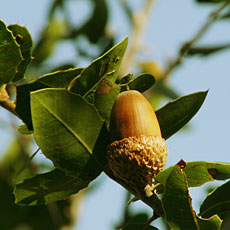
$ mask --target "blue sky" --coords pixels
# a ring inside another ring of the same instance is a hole
[[[195,161],[199,160],[229,162],[229,150],[230,108],[229,104],[230,96],[230,73],[229,62],[230,56],[229,49],[204,59],[196,57],[186,59],[183,65],[175,71],[173,73],[169,80],[171,85],[177,89],[180,95],[183,95],[202,90],[210,89],[208,95],[201,109],[198,113],[192,120],[189,131],[182,131],[177,133],[167,141],[169,152],[167,167],[178,162],[182,158],[186,161]],[[140,55],[141,59],[155,61],[164,66],[166,58],[175,56],[180,45],[191,38],[205,21],[210,12],[215,9],[213,6],[198,6],[194,0],[187,1],[175,0],[176,1],[157,0],[151,12],[150,18],[143,37],[143,43],[149,48],[148,52]],[[99,184],[99,188],[92,192],[84,199],[80,208],[79,224],[75,229],[88,230],[93,228],[95,229],[106,230],[111,229],[111,225],[119,220],[122,214],[122,202],[125,198],[124,189],[103,175],[93,183]],[[45,22],[48,8],[50,1],[45,0],[35,1],[28,1],[24,0],[18,1],[9,0],[2,2],[0,10],[0,18],[4,20],[7,24],[13,24],[17,23],[27,27],[35,40]],[[230,43],[230,32],[229,28],[230,22],[217,22],[197,44],[209,44]],[[110,19],[113,31],[116,35],[118,41],[122,39],[131,32],[126,23],[124,15],[115,1],[110,1],[110,5],[114,7]],[[73,57],[73,53],[69,44],[65,44],[57,48],[63,55],[56,54],[52,61],[62,62]],[[74,9],[79,3],[79,9],[73,19],[78,20],[85,16],[89,10],[87,4],[83,1],[74,2],[70,1],[71,10],[74,14]],[[201,188],[191,189],[194,207],[197,211],[198,204],[203,198],[204,195]],[[1,151],[10,138],[11,133],[5,133],[2,128],[0,131],[0,141]],[[140,202],[131,205],[134,211],[147,210],[150,214],[150,209]],[[0,115],[1,121],[7,122],[7,112],[1,110]],[[138,0],[128,2],[132,2],[134,10],[139,8],[142,1]]]

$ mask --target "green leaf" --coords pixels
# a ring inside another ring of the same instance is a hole
[[[109,122],[110,118],[110,114],[112,109],[112,107],[120,91],[120,87],[116,84],[110,80],[106,78],[103,78],[100,83],[94,95],[94,104],[96,107],[100,115],[104,121]]]
[[[155,82],[155,79],[153,75],[146,73],[144,73],[139,75],[138,76],[131,80],[125,85],[122,85],[122,91],[127,90],[127,85],[130,90],[136,90],[142,93],[143,92],[147,90],[152,87]]]
[[[20,49],[20,47],[16,41],[14,36],[12,32],[6,27],[5,23],[1,20],[0,21],[0,84],[6,84],[12,81],[14,77],[17,72],[17,68],[20,63],[22,62],[23,58]]]
[[[179,166],[174,166],[171,171],[169,175],[165,184],[164,193],[162,200],[163,206],[165,213],[167,223],[168,223],[173,230],[178,230],[182,229],[191,230],[198,229],[197,227],[196,216],[194,211],[192,208],[191,199],[189,195],[187,184],[186,176],[180,168]]]
[[[201,205],[200,210],[200,214],[202,217],[206,217],[206,218],[216,214],[220,215],[222,213],[228,211],[230,211],[230,196],[229,198],[230,190],[230,181],[228,181],[228,182],[220,186],[219,186],[208,195]]]
[[[120,79],[117,79],[116,83],[121,85],[124,84],[128,84],[131,80],[133,77],[133,73],[129,73],[127,74]]]
[[[12,31],[15,37],[17,42],[20,46],[21,53],[23,57],[23,60],[19,65],[17,69],[17,73],[16,74],[12,80],[14,82],[19,80],[23,78],[27,67],[30,63],[32,59],[32,54],[31,54],[33,43],[31,36],[27,28],[19,25],[10,25],[8,28]]]
[[[207,93],[207,91],[203,92],[199,92],[187,95],[170,102],[166,105],[157,111],[156,110],[156,115],[158,119],[161,128],[162,136],[163,138],[167,139],[179,130],[187,123],[190,121],[193,116],[197,113],[204,101],[206,97]]]
[[[105,0],[93,0],[94,6],[93,11],[89,20],[80,28],[74,29],[69,37],[74,38],[77,36],[83,34],[86,35],[90,42],[95,43],[96,43],[100,40],[99,39],[104,37],[105,35],[105,29],[108,19],[108,8]]]
[[[148,230],[158,230],[157,228],[149,225],[150,226],[147,226],[143,224],[132,224],[125,226],[126,227],[119,229],[122,230],[143,230],[141,229]]]
[[[34,205],[47,204],[59,200],[63,200],[75,193],[84,188],[89,184],[90,180],[84,180],[80,177],[74,177],[68,176],[61,170],[56,169],[52,171],[47,173],[37,175],[31,178],[25,180],[23,183],[17,184],[14,193],[16,198],[15,202],[19,204],[30,205]]]
[[[195,0],[199,3],[220,3],[226,1],[224,0]]]
[[[200,55],[205,57],[212,54],[216,53],[220,51],[222,51],[226,49],[229,49],[230,47],[230,45],[228,44],[224,45],[215,46],[203,47],[194,47],[190,48],[186,54],[188,56],[196,55]]]
[[[230,177],[230,163],[211,162],[199,161],[196,161],[192,162],[188,162],[183,170],[186,175],[188,184],[188,187],[197,187],[202,185],[208,182],[216,180],[222,180],[229,179]],[[175,166],[171,166],[165,170],[161,171],[156,177],[155,179],[157,182],[165,184],[171,172]]]
[[[220,230],[221,228],[222,220],[216,215],[214,216],[213,216],[207,219],[201,218],[197,216],[197,220],[199,225],[199,230]]]
[[[16,107],[16,111],[27,126],[29,130],[33,130],[31,117],[30,96],[30,92],[45,88],[66,88],[73,79],[80,74],[83,68],[76,68],[74,69],[70,69],[62,71],[57,71],[53,73],[47,74],[40,77],[35,81],[29,84],[25,84],[17,87]]]
[[[32,118],[34,129],[34,134],[36,142],[46,156],[53,161],[55,166],[76,177],[80,176],[84,179],[88,180],[90,172],[93,169],[96,173],[101,170],[92,156],[94,146],[99,135],[103,123],[98,114],[94,106],[87,103],[79,96],[70,93],[63,89],[43,89],[31,93],[31,104]]]
[[[128,38],[127,37],[122,41],[116,45],[107,52],[102,56],[95,60],[87,67],[83,70],[76,82],[77,83],[72,86],[71,91],[84,97],[85,97],[90,94],[91,91],[95,90],[100,80],[105,77],[114,82],[115,82],[121,62],[127,46],[128,42]]]
[[[17,130],[19,132],[24,135],[29,135],[33,133],[33,131],[29,130],[27,126],[24,124],[22,125],[20,125]]]

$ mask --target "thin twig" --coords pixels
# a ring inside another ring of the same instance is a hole
[[[163,75],[162,74],[162,79],[165,80],[172,72],[172,71],[182,63],[184,55],[188,52],[191,47],[198,41],[213,24],[219,17],[220,12],[224,9],[229,5],[229,0],[226,0],[224,4],[222,5],[217,9],[209,14],[208,18],[204,24],[201,27],[192,39],[184,43],[181,47],[176,58],[172,61],[170,62]]]
[[[159,216],[155,214],[147,221],[142,229],[143,230],[147,229],[151,223],[159,217]]]
[[[129,49],[123,60],[120,70],[120,75],[122,76],[128,72],[131,65],[133,64],[134,58],[137,52],[139,51],[142,37],[144,33],[143,32],[147,23],[149,15],[149,14],[151,11],[152,5],[154,2],[154,0],[146,0],[142,9],[138,12],[134,12],[132,16],[133,22],[133,29],[131,37],[131,40],[129,44]]]

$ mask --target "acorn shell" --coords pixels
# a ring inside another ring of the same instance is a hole
[[[120,140],[124,138],[129,137],[144,135],[149,136],[161,136],[161,133],[158,121],[154,111],[151,105],[147,99],[139,92],[134,90],[129,90],[131,91],[126,91],[119,94],[114,104],[111,112],[110,121],[110,136],[112,141],[116,140]]]

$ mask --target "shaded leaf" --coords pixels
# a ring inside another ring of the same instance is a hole
[[[222,220],[216,215],[214,216],[213,216],[207,219],[201,218],[197,216],[198,226],[199,224],[199,230],[220,230],[221,228]]]
[[[228,181],[228,182],[220,186],[219,186],[208,195],[201,205],[200,210],[200,214],[202,217],[206,217],[206,218],[216,214],[220,215],[223,212],[230,211],[230,196],[229,198],[230,190],[230,181]]]
[[[32,59],[32,52],[31,54],[33,43],[32,38],[27,28],[19,25],[10,25],[8,28],[12,31],[14,35],[17,42],[20,46],[21,53],[23,57],[23,61],[20,64],[17,69],[18,70],[16,74],[12,80],[14,82],[19,80],[23,78],[27,67],[30,63]]]
[[[31,93],[31,108],[35,139],[42,152],[51,160],[52,160],[55,166],[76,177],[80,177],[84,180],[94,179],[101,171],[98,165],[92,156],[94,146],[99,135],[103,123],[98,114],[94,106],[87,103],[79,96],[70,93],[63,89],[43,89]],[[94,173],[91,172],[93,168]]]
[[[146,73],[145,73],[138,75],[138,76],[131,80],[125,85],[122,85],[122,91],[126,91],[128,87],[131,90],[136,90],[142,93],[143,92],[147,90],[152,87],[155,82],[155,79],[153,75]]]
[[[119,79],[115,82],[118,84],[122,84],[120,85],[124,84],[128,84],[128,82],[130,82],[133,77],[133,73],[129,73],[127,74],[120,79]]]
[[[115,46],[102,56],[92,62],[89,66],[84,69],[80,75],[80,76],[76,81],[76,82],[72,87],[70,91],[85,97],[93,90],[95,90],[100,80],[105,77],[114,82],[116,80],[119,68],[128,43],[128,38],[126,37],[125,39]]]
[[[74,177],[68,176],[61,170],[56,169],[52,171],[47,173],[37,175],[31,178],[25,180],[23,183],[17,184],[14,193],[16,198],[15,202],[19,204],[32,205],[47,204],[59,200],[63,200],[75,193],[84,188],[89,184],[90,180],[84,180],[79,177]]]
[[[76,68],[74,69],[70,69],[63,71],[59,71],[41,76],[35,81],[29,84],[25,84],[17,87],[16,107],[16,111],[27,126],[29,130],[33,130],[31,117],[30,96],[30,92],[45,88],[67,88],[67,87],[72,80],[81,73],[82,69],[83,68]]]
[[[163,138],[167,139],[182,128],[185,124],[189,122],[193,116],[197,113],[204,101],[206,97],[208,91],[204,91],[206,92],[199,92],[187,95],[170,102],[156,112],[156,115],[158,119],[161,129]]]
[[[224,0],[195,0],[199,3],[220,3],[226,1]]]
[[[122,230],[142,230],[140,229],[149,230],[158,230],[157,228],[149,225],[150,226],[147,226],[143,224],[132,224],[125,226],[126,227],[119,229]]]
[[[192,230],[197,229],[196,216],[194,211],[192,208],[191,199],[189,195],[187,184],[186,176],[183,172],[178,166],[174,166],[171,171],[169,175],[165,184],[164,193],[162,200],[163,207],[165,212],[166,220],[172,229],[177,230],[183,229]]]
[[[94,2],[94,7],[92,15],[90,19],[81,27],[73,30],[70,35],[70,38],[74,38],[78,36],[83,34],[86,35],[89,40],[93,43],[97,43],[99,39],[105,35],[105,28],[107,23],[108,17],[108,10],[107,5],[105,0],[92,0],[93,4]]]
[[[1,20],[0,21],[0,84],[2,83],[6,83],[6,84],[12,81],[14,77],[17,72],[18,65],[22,62],[23,58],[20,49],[20,47],[16,41],[14,36],[12,32],[6,27],[5,23]]]
[[[215,53],[221,51],[226,50],[224,49],[229,49],[230,47],[230,45],[228,44],[224,45],[215,46],[203,47],[194,47],[190,48],[186,54],[187,56],[198,55],[204,56],[204,57]]]
[[[195,161],[193,162],[188,162],[183,170],[186,175],[188,184],[188,187],[197,187],[202,185],[205,183],[216,180],[224,180],[230,178],[230,163],[211,162],[199,161]],[[175,166],[172,166],[162,171],[155,177],[156,181],[165,184],[171,172]]]

